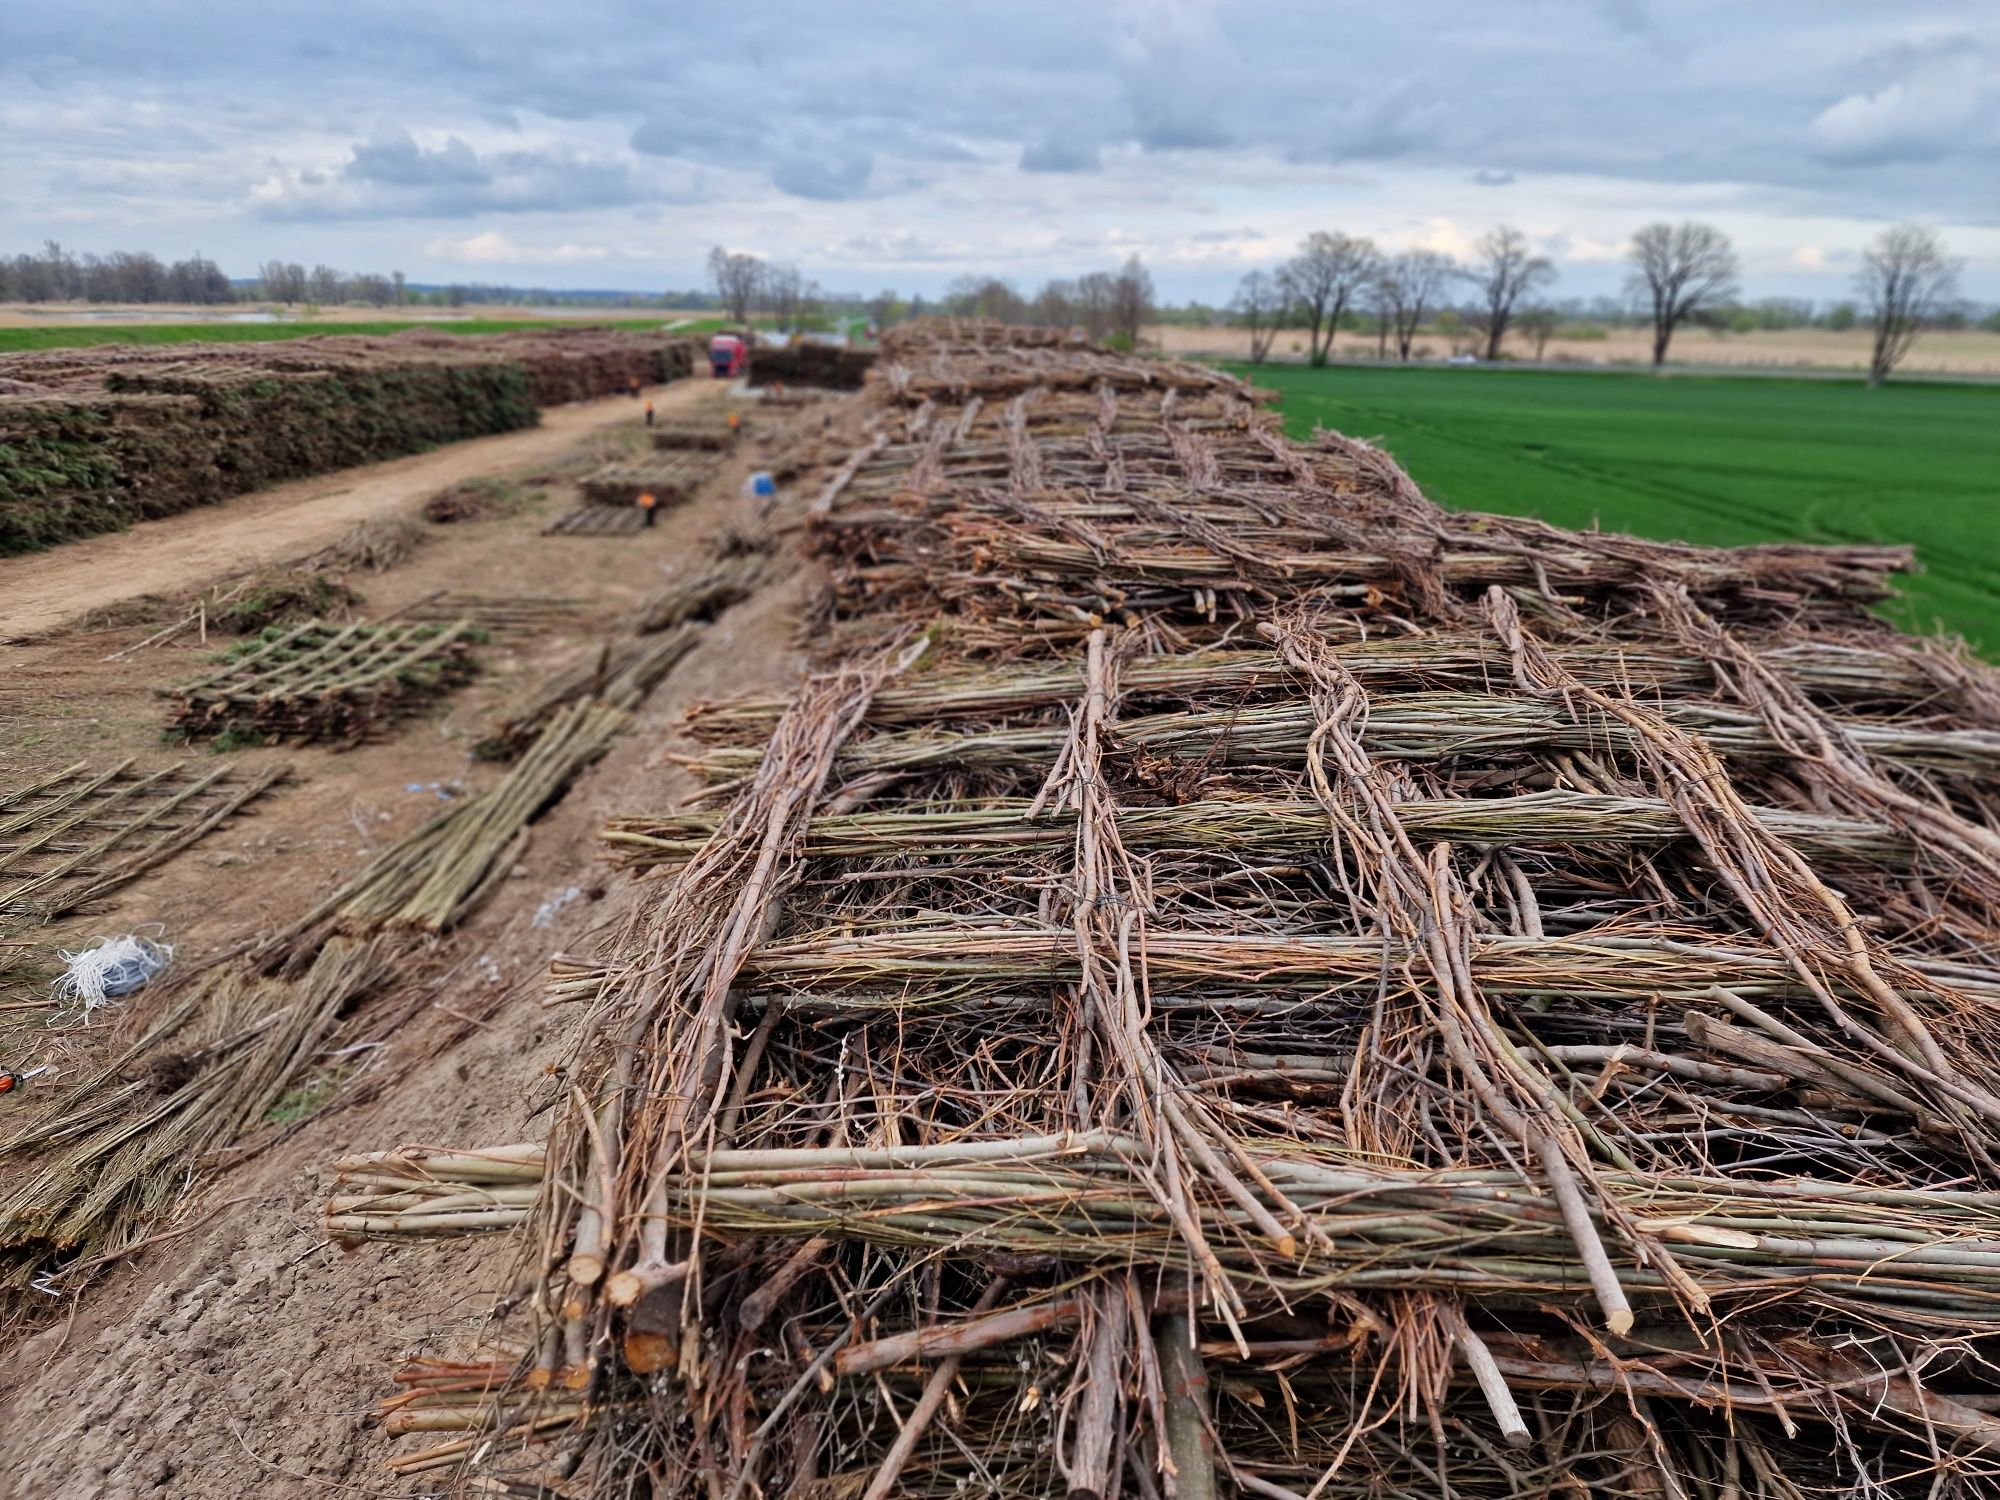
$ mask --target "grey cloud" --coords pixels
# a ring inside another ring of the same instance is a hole
[[[866,192],[874,158],[869,153],[835,151],[824,155],[795,154],[784,157],[775,164],[771,173],[772,180],[780,189],[799,197],[829,201],[838,201],[860,197]]]
[[[698,116],[664,115],[647,119],[634,129],[630,138],[631,147],[640,154],[725,165],[753,165],[757,153],[764,151],[769,133],[755,126],[726,117],[714,118]]]
[[[1434,84],[1405,79],[1377,95],[1358,98],[1339,111],[1319,153],[1328,160],[1390,160],[1409,155],[1438,143],[1441,131],[1453,112],[1453,107]]]
[[[1235,134],[1229,122],[1234,103],[1232,92],[1239,76],[1239,62],[1233,43],[1212,6],[1199,0],[1127,0],[1123,29],[1116,39],[1117,65],[1135,142],[1148,150],[1213,150],[1229,145]]]
[[[410,218],[437,219],[467,218],[485,214],[542,213],[625,207],[641,202],[646,195],[626,162],[558,152],[518,151],[480,155],[455,136],[439,149],[426,151],[404,132],[380,135],[351,149],[350,159],[336,177],[311,169],[277,173],[278,193],[257,200],[263,217],[284,220],[320,221]]]
[[[385,132],[369,142],[356,144],[343,175],[352,180],[394,186],[426,188],[441,185],[488,184],[493,178],[468,144],[454,135],[438,150],[425,150],[405,131]]]
[[[1021,171],[1032,173],[1093,173],[1102,170],[1101,150],[1094,140],[1077,136],[1052,135],[1023,147],[1018,166]]]
[[[1516,180],[1515,174],[1509,171],[1489,169],[1482,169],[1471,174],[1468,180],[1477,185],[1493,187],[1512,185]]]
[[[1652,28],[1652,18],[1646,0],[1595,0],[1595,7],[1615,29],[1625,33],[1636,34],[1648,31]]]
[[[1996,115],[1995,86],[2000,74],[1962,37],[1957,46],[1941,53],[1925,49],[1909,59],[1882,59],[1888,78],[1876,87],[1849,92],[1816,114],[1806,127],[1807,139],[1818,158],[1840,166],[1878,166],[1939,161],[1957,154],[1990,130]]]

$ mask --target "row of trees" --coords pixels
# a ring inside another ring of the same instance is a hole
[[[1266,360],[1280,328],[1304,328],[1307,359],[1317,366],[1331,358],[1336,334],[1359,313],[1376,321],[1379,356],[1410,360],[1417,331],[1430,317],[1474,336],[1488,360],[1499,359],[1509,330],[1519,329],[1534,340],[1538,357],[1559,323],[1556,311],[1536,298],[1557,276],[1552,262],[1534,253],[1524,233],[1502,225],[1479,239],[1468,262],[1426,248],[1385,255],[1367,238],[1315,231],[1277,271],[1251,271],[1240,281],[1231,309],[1249,333],[1253,363]],[[1678,329],[1735,307],[1741,268],[1729,236],[1713,225],[1688,221],[1647,225],[1635,233],[1628,249],[1628,295],[1651,327],[1653,363],[1663,364]],[[1874,332],[1869,382],[1880,385],[1923,331],[1957,315],[1957,266],[1933,230],[1904,224],[1886,231],[1865,250],[1855,282],[1861,310]],[[1468,286],[1472,295],[1451,306],[1450,289]]]
[[[308,303],[334,307],[352,302],[379,307],[404,304],[407,299],[405,275],[399,270],[389,275],[343,273],[325,264],[316,265],[309,271],[297,262],[269,261],[259,267],[259,282],[263,299],[290,305]]]
[[[821,319],[823,292],[817,283],[805,277],[796,265],[770,262],[743,252],[728,252],[719,246],[712,249],[707,263],[712,285],[719,304],[735,322],[747,324],[754,314],[766,316],[782,330],[794,333],[812,326]]]
[[[1115,272],[1093,272],[1077,278],[1049,280],[1029,298],[1003,279],[965,275],[947,289],[938,309],[950,315],[1083,328],[1090,337],[1129,349],[1137,346],[1143,328],[1156,317],[1156,295],[1152,278],[1139,256],[1133,255]]]
[[[39,251],[0,257],[0,302],[41,303],[65,302],[218,305],[241,301],[334,306],[357,303],[373,306],[503,304],[689,307],[706,300],[700,293],[684,292],[647,296],[460,284],[428,289],[411,288],[403,274],[347,273],[332,267],[276,260],[262,264],[256,282],[235,284],[214,261],[200,255],[169,263],[147,252],[114,252],[104,256],[74,253],[52,240]]]
[[[1139,257],[1133,256],[1118,270],[1047,282],[1032,296],[1024,296],[1014,285],[998,277],[970,275],[960,277],[933,303],[918,295],[906,301],[893,290],[856,303],[877,328],[927,313],[1084,328],[1092,337],[1135,348],[1142,330],[1156,315],[1153,280]],[[715,247],[707,258],[712,289],[719,306],[736,322],[747,323],[755,316],[767,317],[781,329],[796,330],[822,323],[828,302],[850,299],[832,299],[794,266],[771,263],[750,254]]]
[[[199,254],[170,264],[147,252],[114,252],[105,256],[72,254],[55,241],[48,241],[40,252],[0,257],[0,301],[41,303],[64,301],[213,304],[234,301],[235,288],[216,263]]]

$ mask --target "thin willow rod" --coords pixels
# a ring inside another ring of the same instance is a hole
[[[933,672],[885,691],[869,712],[872,726],[928,724],[1060,706],[1072,701],[1077,689],[1073,666],[1025,664],[1008,668]],[[1809,641],[1777,644],[1759,653],[1765,666],[1810,692],[1883,704],[1913,704],[1933,699],[1941,686],[1920,655],[1907,646]],[[1342,642],[1336,649],[1341,664],[1365,685],[1394,689],[1483,689],[1510,679],[1512,668],[1505,651],[1491,637],[1460,632]],[[1274,651],[1248,649],[1132,658],[1121,668],[1121,682],[1128,695],[1195,699],[1212,694],[1283,690],[1293,681],[1290,671]],[[1717,684],[1713,664],[1703,657],[1644,639],[1565,645],[1559,653],[1571,672],[1594,685],[1644,692],[1710,690]],[[786,704],[782,698],[754,696],[698,705],[690,711],[690,729],[712,739],[754,738],[767,734]]]
[[[1373,698],[1362,741],[1377,758],[1431,761],[1552,750],[1605,750],[1634,754],[1643,742],[1628,726],[1527,699],[1467,693],[1390,695]],[[1282,703],[1135,717],[1121,720],[1114,734],[1119,747],[1199,760],[1218,758],[1226,765],[1300,766],[1316,722],[1305,703]],[[989,769],[1044,766],[1059,749],[1065,730],[1034,724],[952,732],[900,729],[857,739],[843,753],[842,767],[851,775],[932,770],[955,764]],[[1981,781],[2000,775],[2000,734],[1990,729],[1938,730],[1850,720],[1841,727],[1857,747],[1894,765]],[[1700,736],[1725,759],[1783,760],[1793,753],[1758,717],[1720,705],[1675,702],[1661,710],[1666,721]],[[687,760],[692,767],[714,780],[742,775],[756,752],[722,745]]]
[[[1686,1001],[1704,1000],[1718,988],[1745,995],[1797,995],[1803,992],[1784,957],[1770,950],[1742,947],[1692,934],[1601,933],[1551,938],[1480,936],[1468,957],[1483,986],[1508,994],[1641,999],[1666,995]],[[768,987],[815,991],[888,982],[900,986],[970,980],[986,988],[1018,990],[1038,982],[1063,982],[1075,971],[1074,938],[1066,929],[994,924],[788,938],[756,948],[745,962],[745,976]],[[1230,975],[1226,988],[1291,992],[1302,1002],[1346,987],[1373,988],[1385,966],[1397,973],[1411,955],[1382,939],[1315,935],[1267,936],[1157,931],[1148,936],[1148,958],[1154,975],[1166,985],[1181,979],[1196,984]],[[2000,1006],[2000,974],[1914,960],[1911,968],[1949,982],[1953,990],[1983,1007]]]
[[[717,1232],[844,1236],[899,1248],[1056,1253],[1070,1260],[1190,1266],[1168,1214],[1131,1170],[1150,1154],[1141,1141],[1099,1131],[920,1147],[715,1151],[668,1178],[667,1213],[677,1223],[700,1218]],[[1641,1240],[1665,1243],[1711,1298],[1809,1296],[1875,1307],[1874,1316],[1928,1327],[1947,1313],[2000,1331],[2000,1193],[1939,1190],[1919,1195],[1793,1181],[1772,1192],[1756,1181],[1636,1178],[1604,1172],[1598,1186],[1629,1212]],[[1224,1267],[1262,1287],[1282,1286],[1294,1293],[1367,1284],[1434,1285],[1501,1299],[1588,1291],[1570,1234],[1551,1201],[1523,1191],[1516,1175],[1492,1171],[1394,1171],[1265,1151],[1253,1158],[1319,1232],[1294,1255],[1273,1252],[1254,1217],[1217,1191],[1204,1216],[1237,1232],[1213,1242]],[[337,1192],[328,1205],[328,1233],[386,1238],[510,1227],[524,1221],[532,1197],[533,1147],[492,1152],[361,1159],[391,1168],[375,1192]],[[1641,1264],[1625,1261],[1616,1272],[1629,1289],[1661,1296],[1669,1284]],[[351,1159],[341,1177],[366,1176]]]
[[[1413,799],[1396,804],[1395,812],[1410,835],[1487,844],[1534,845],[1557,843],[1654,846],[1690,837],[1679,813],[1664,800],[1550,791],[1495,798]],[[815,818],[804,833],[809,858],[857,858],[915,852],[956,859],[1025,858],[1066,847],[1073,835],[1074,811],[1031,819],[1027,800],[1000,799],[973,808],[931,807],[906,813],[884,812]],[[1324,845],[1329,837],[1324,812],[1314,804],[1244,800],[1183,803],[1167,807],[1120,806],[1116,813],[1118,835],[1128,845],[1146,848],[1224,849],[1247,846],[1276,851]],[[1761,807],[1755,816],[1775,835],[1816,857],[1842,862],[1905,865],[1920,852],[1903,831],[1854,819]],[[611,819],[600,835],[622,862],[640,868],[686,860],[706,841],[719,821],[713,814],[692,813],[660,816],[627,815]]]

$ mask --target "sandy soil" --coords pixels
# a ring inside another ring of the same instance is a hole
[[[1866,370],[1870,350],[1869,335],[1860,329],[1843,333],[1807,329],[1791,331],[1717,335],[1698,330],[1680,333],[1669,350],[1670,365],[1784,369],[1797,367]],[[2000,375],[2000,334],[1968,331],[1926,335],[1901,367],[1912,373]],[[1603,340],[1550,340],[1543,357],[1546,364],[1644,364],[1650,361],[1650,334],[1639,329],[1616,329]],[[1147,329],[1146,342],[1174,355],[1248,358],[1248,331],[1226,327],[1196,328],[1164,325]],[[1341,359],[1374,360],[1379,349],[1376,338],[1343,334],[1336,351]],[[1304,358],[1308,335],[1301,329],[1282,331],[1272,349],[1276,358]],[[1431,336],[1418,340],[1417,350],[1429,349],[1428,358],[1445,358],[1451,353],[1448,341]],[[1507,349],[1516,359],[1533,360],[1533,347],[1511,338]]]
[[[538,823],[526,859],[488,906],[441,944],[405,990],[376,1002],[382,1016],[411,1011],[329,1112],[202,1185],[164,1238],[114,1269],[60,1320],[0,1355],[0,1494],[123,1500],[426,1493],[378,1469],[391,1444],[363,1419],[398,1356],[413,1349],[466,1353],[511,1275],[517,1247],[507,1238],[340,1253],[321,1236],[321,1167],[339,1155],[409,1142],[499,1144],[540,1135],[578,1015],[541,1006],[538,985],[552,951],[582,951],[625,918],[646,887],[597,863],[596,831],[607,813],[673,805],[688,783],[664,756],[688,746],[678,730],[685,707],[701,698],[784,686],[798,670],[792,643],[805,572],[787,567],[781,584],[724,613],[641,711],[639,724]],[[566,483],[514,515],[444,527],[391,572],[355,577],[372,615],[444,588],[582,596],[589,608],[575,624],[490,646],[488,674],[384,742],[339,755],[319,748],[241,752],[247,765],[282,755],[297,778],[247,816],[131,887],[78,928],[107,931],[158,920],[195,953],[287,919],[438,804],[430,783],[484,786],[495,772],[470,760],[468,746],[496,706],[593,642],[662,578],[701,562],[701,544],[740,514],[753,447],[651,532],[608,538],[540,537],[541,520],[575,501]],[[25,695],[0,713],[0,786],[79,758],[164,760],[151,685],[183,674],[201,659],[200,647],[179,641],[107,663],[150,625],[63,631],[3,655]],[[398,463],[345,476],[413,505],[438,484],[382,477]],[[676,402],[722,403],[724,394],[698,381],[674,388]],[[226,505],[187,517],[218,529],[238,524]],[[579,428],[570,441],[633,414],[626,404]],[[537,927],[537,911],[575,886],[582,893]],[[463,472],[508,473],[499,460]]]
[[[582,435],[633,420],[637,402],[620,397],[544,410],[537,428],[466,441],[386,463],[331,472],[34,554],[0,559],[0,641],[30,637],[123,599],[183,588],[192,580],[305,554],[336,539],[357,521],[388,513],[465,480],[553,460],[574,447]],[[714,387],[698,379],[648,390],[660,415],[714,396]]]

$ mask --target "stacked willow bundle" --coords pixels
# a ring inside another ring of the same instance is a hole
[[[439,696],[469,681],[478,665],[472,653],[476,632],[468,620],[441,624],[336,625],[312,620],[288,630],[275,628],[203,678],[158,692],[173,702],[167,730],[187,737],[226,736],[236,742],[325,740],[351,746],[377,736],[397,719],[421,710]]]
[[[663,453],[643,463],[611,464],[596,470],[580,481],[579,489],[589,504],[627,506],[633,505],[641,493],[652,493],[662,508],[683,504],[717,471],[717,461],[709,452],[694,450]]]
[[[662,423],[650,430],[655,449],[671,451],[684,450],[726,451],[734,447],[739,439],[740,426],[734,429],[720,421],[684,421]]]
[[[803,341],[781,348],[760,345],[752,350],[748,381],[753,388],[776,383],[852,391],[860,388],[878,356],[874,349]]]
[[[1971,1495],[2000,1487],[2000,1001],[1999,683],[1961,655],[1899,638],[1865,612],[1903,557],[1874,548],[1703,550],[1438,511],[1379,452],[1330,434],[1299,447],[1228,377],[970,325],[922,325],[893,340],[860,405],[871,429],[813,506],[833,575],[820,624],[830,666],[787,704],[744,700],[696,715],[713,812],[631,814],[610,826],[613,851],[644,865],[676,864],[612,952],[559,962],[550,998],[590,1005],[564,1117],[544,1151],[510,1147],[507,1196],[449,1157],[368,1160],[338,1204],[344,1234],[441,1234],[527,1222],[535,1348],[448,1419],[471,1436],[411,1461],[477,1459],[493,1480],[567,1495],[1008,1496],[1632,1496]]]

